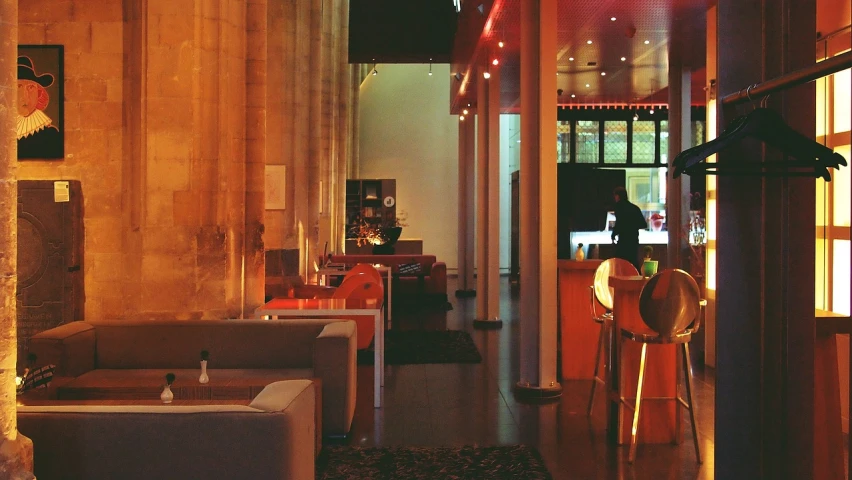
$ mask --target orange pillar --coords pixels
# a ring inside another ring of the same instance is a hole
[[[475,152],[476,130],[475,117],[471,115],[462,115],[459,122],[459,139],[458,168],[459,177],[458,186],[458,197],[459,201],[458,218],[458,285],[457,296],[471,296],[475,294],[473,275],[474,271],[475,239],[474,235],[476,206],[475,201]]]
[[[479,72],[477,91],[478,128],[477,195],[477,309],[474,328],[500,328],[502,324],[499,312],[500,279],[499,274],[499,143],[500,71],[496,68],[490,70],[486,67]],[[484,75],[488,71],[489,78]]]
[[[520,379],[517,386],[520,393],[538,397],[558,397],[562,389],[556,378],[557,311],[556,306],[557,256],[556,245],[557,231],[556,208],[557,199],[556,144],[556,36],[557,0],[528,0],[521,3],[521,142],[520,185],[520,251],[521,279],[520,330],[521,352]]]

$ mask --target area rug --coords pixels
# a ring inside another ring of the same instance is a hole
[[[463,363],[480,363],[482,358],[471,338],[467,332],[454,330],[438,331],[425,331],[421,330],[403,331],[390,330],[385,333],[385,365]],[[374,359],[374,350],[371,346],[370,349],[358,350],[358,365],[373,365]]]
[[[416,480],[469,479],[473,480],[498,479],[549,480],[553,478],[546,468],[539,452],[534,448],[523,445],[506,446],[476,447],[471,446],[457,447],[397,447],[375,448],[351,447],[325,447],[317,460],[316,480],[356,479],[387,480]]]

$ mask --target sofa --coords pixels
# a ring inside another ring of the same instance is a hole
[[[183,370],[200,371],[200,351],[209,351],[208,372],[211,378],[230,375],[251,376],[264,385],[280,380],[318,378],[322,385],[322,433],[327,436],[345,436],[349,431],[354,415],[356,395],[356,322],[324,319],[284,320],[242,320],[149,321],[76,321],[34,335],[30,340],[29,351],[36,354],[39,365],[56,364],[53,383],[67,387],[80,380],[95,384],[119,376],[125,379],[138,377],[142,383],[150,378],[149,369]]]
[[[411,302],[444,306],[447,301],[447,277],[446,264],[438,261],[435,255],[403,255],[332,255],[329,260],[333,263],[351,265],[362,263],[380,264],[392,267],[394,282],[392,289],[393,299],[395,308],[402,307],[404,303]]]
[[[269,384],[247,405],[172,406],[168,405],[75,405],[19,406],[17,414],[18,430],[34,442],[34,473],[39,480],[65,479],[108,480],[160,479],[251,478],[302,480],[314,479],[315,385],[309,380],[289,380]]]

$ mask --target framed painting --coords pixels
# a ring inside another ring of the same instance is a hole
[[[64,49],[62,45],[19,45],[17,61],[17,84],[18,88],[16,134],[19,160],[64,159],[64,118],[63,111],[64,95],[63,88],[64,80],[63,67]]]

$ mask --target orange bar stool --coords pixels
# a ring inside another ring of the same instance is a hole
[[[601,358],[604,354],[604,348],[610,335],[613,318],[612,310],[613,306],[613,292],[609,285],[609,277],[614,276],[639,276],[638,271],[633,264],[626,260],[618,258],[612,258],[604,261],[596,268],[593,285],[589,286],[590,292],[590,305],[592,320],[601,325],[595,359],[594,377],[587,412],[588,417],[592,415],[597,384],[605,385],[606,381],[600,375]],[[604,357],[605,371],[609,370],[608,358]],[[597,308],[600,304],[606,311],[598,313]]]
[[[682,353],[687,398],[683,399],[680,395],[679,375],[675,375],[676,384],[674,397],[653,397],[644,400],[659,400],[676,401],[689,411],[695,451],[698,463],[702,463],[699,444],[698,427],[696,422],[692,368],[689,353],[689,342],[700,327],[701,314],[706,301],[700,299],[699,287],[693,277],[683,270],[669,269],[652,276],[640,293],[639,305],[640,315],[647,328],[621,328],[621,342],[628,340],[641,343],[641,350],[635,402],[631,403],[629,399],[621,395],[620,403],[634,412],[632,422],[631,437],[628,461],[632,464],[635,459],[637,439],[642,402],[642,392],[646,363],[647,348],[649,344],[680,344]]]

